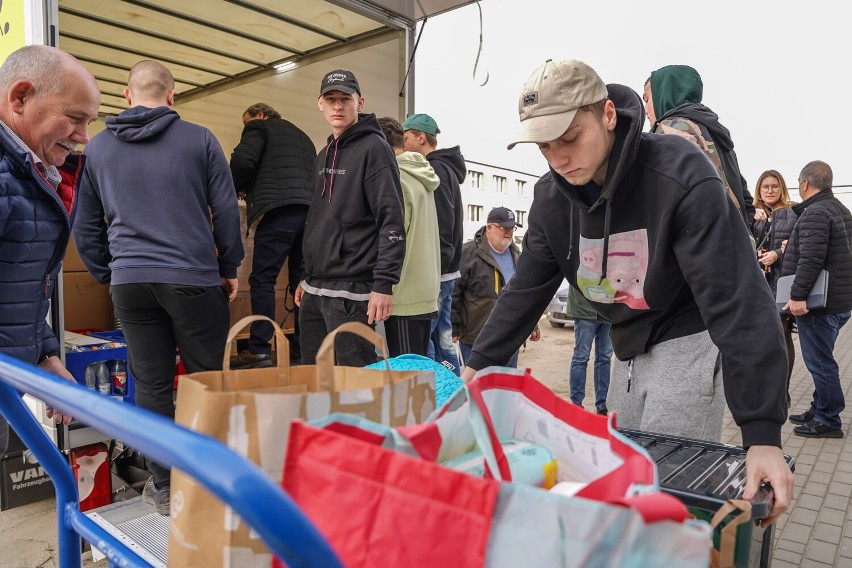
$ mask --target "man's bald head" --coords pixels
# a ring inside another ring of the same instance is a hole
[[[158,62],[151,60],[146,60],[138,63],[132,67],[128,82],[128,90],[133,104],[140,104],[144,101],[151,102],[156,102],[161,106],[166,105],[170,107],[173,103],[173,94],[175,86],[174,78],[168,68]]]

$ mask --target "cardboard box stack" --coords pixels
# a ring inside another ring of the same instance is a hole
[[[72,238],[69,243],[63,263],[63,305],[66,330],[111,330],[115,327],[114,323],[113,306],[109,294],[109,286],[97,283],[87,271]]]

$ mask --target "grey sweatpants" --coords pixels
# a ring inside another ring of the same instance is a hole
[[[607,401],[608,409],[617,413],[617,427],[715,442],[720,442],[725,401],[723,389],[721,357],[717,347],[713,344],[708,333],[704,332],[664,342],[654,346],[646,353],[627,361],[615,361],[612,367],[612,375]]]

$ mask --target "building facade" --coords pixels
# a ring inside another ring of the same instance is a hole
[[[504,168],[467,159],[466,164],[468,174],[461,187],[462,199],[464,207],[464,242],[472,240],[476,232],[485,225],[488,213],[493,207],[506,207],[515,212],[516,221],[524,226],[515,232],[515,242],[520,246],[527,227],[527,217],[532,203],[534,186],[541,174],[537,175]]]

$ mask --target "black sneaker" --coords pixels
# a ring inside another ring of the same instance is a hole
[[[801,414],[791,415],[788,416],[788,420],[792,423],[797,424],[806,424],[812,421],[815,416],[815,412],[813,408],[809,408],[807,411]]]
[[[164,516],[169,516],[170,512],[170,488],[156,489],[153,480],[153,475],[147,481],[143,489],[142,496],[143,502],[154,507],[156,512]]]
[[[839,428],[832,428],[813,420],[809,422],[796,427],[793,431],[798,436],[813,438],[843,438],[845,433]]]
[[[596,411],[598,415],[602,415],[605,416],[608,414],[608,410],[607,407],[602,407]]]
[[[255,354],[248,351],[241,351],[237,358],[232,358],[231,363],[231,369],[263,368],[272,367],[273,363],[269,354]]]

